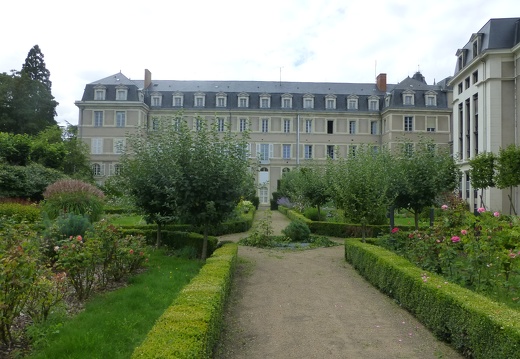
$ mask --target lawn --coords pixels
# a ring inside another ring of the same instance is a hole
[[[141,343],[157,319],[172,302],[179,292],[198,272],[202,262],[168,256],[163,250],[151,252],[147,271],[132,278],[127,286],[118,290],[98,295],[87,303],[84,311],[71,318],[66,318],[62,315],[55,314],[42,326],[30,329],[36,344],[32,353],[28,358],[67,358],[82,359],[109,358],[113,359],[130,357],[135,347]]]

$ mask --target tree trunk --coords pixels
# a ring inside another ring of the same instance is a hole
[[[162,240],[162,224],[159,222],[157,222],[157,231],[156,244],[156,248],[159,248],[161,244]]]
[[[417,211],[415,211],[414,214],[415,230],[418,230],[419,229],[418,225],[419,221],[419,212]]]
[[[208,237],[208,226],[206,223],[204,226],[204,231],[203,244],[201,258],[201,259],[204,263],[207,257],[207,253]]]
[[[317,205],[318,215],[318,221],[321,221],[321,216],[320,205]]]
[[[513,214],[516,216],[517,215],[516,210],[513,203],[512,198],[512,185],[510,188],[510,194],[508,194],[508,196],[510,203],[510,215]]]

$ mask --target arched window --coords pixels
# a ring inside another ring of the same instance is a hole
[[[95,164],[92,164],[91,169],[94,177],[95,176],[101,176],[102,174],[101,165],[97,163],[93,163]]]
[[[282,176],[284,176],[286,174],[290,172],[290,168],[289,168],[286,167],[282,169]]]

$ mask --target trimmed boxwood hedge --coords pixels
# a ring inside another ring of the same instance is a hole
[[[26,221],[24,222],[34,223],[42,219],[40,208],[35,205],[28,205],[17,203],[7,203],[0,203],[0,218],[4,216],[14,220],[14,221],[19,222]]]
[[[133,351],[132,358],[161,358],[165,359],[176,358],[194,358],[198,359],[211,358],[214,348],[218,341],[221,330],[225,303],[230,291],[232,276],[236,266],[238,246],[234,243],[228,243],[217,249],[202,268],[199,273],[180,293],[173,303],[157,321],[143,342]]]
[[[357,239],[345,239],[345,258],[362,275],[377,288],[394,298],[406,309],[414,315],[439,338],[449,343],[465,356],[472,358],[500,359],[505,358],[520,358],[520,313],[514,310],[452,283],[437,275],[424,271],[398,255],[379,247],[361,242]]]

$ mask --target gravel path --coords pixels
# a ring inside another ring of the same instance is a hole
[[[285,359],[296,358],[385,358],[461,358],[456,352],[438,340],[414,318],[390,299],[371,286],[344,260],[344,246],[300,251],[263,249],[239,246],[239,263],[226,316],[221,342],[215,355],[215,359],[246,358],[250,359],[281,358]],[[289,222],[287,218],[275,210],[272,214],[272,222],[275,233],[279,233]],[[222,236],[221,239],[236,241],[247,234]],[[260,210],[255,218],[260,218],[264,215]]]

